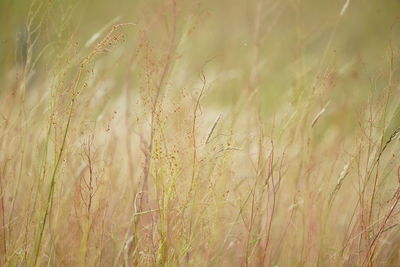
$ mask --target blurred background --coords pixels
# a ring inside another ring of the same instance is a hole
[[[316,77],[322,64],[331,64],[336,70],[336,74],[341,76],[337,89],[346,95],[354,93],[354,87],[368,85],[359,83],[361,74],[369,76],[383,68],[387,61],[388,47],[399,40],[399,19],[400,2],[395,0],[375,1],[333,1],[290,0],[286,1],[223,1],[182,1],[178,8],[178,31],[183,32],[187,26],[195,28],[180,55],[192,70],[196,65],[213,58],[212,67],[216,72],[227,72],[226,81],[209,97],[220,104],[234,103],[243,88],[242,82],[250,77],[253,68],[258,68],[257,83],[262,89],[264,108],[266,112],[271,112],[290,89],[296,86],[311,87],[313,81],[305,76]],[[26,60],[27,48],[27,20],[30,7],[43,6],[31,24],[32,29],[41,21],[43,25],[31,38],[37,41],[31,52],[35,57],[44,49],[50,50],[56,46],[64,47],[70,39],[77,43],[77,48],[81,54],[92,48],[95,42],[87,43],[94,35],[104,33],[110,24],[121,22],[131,22],[136,25],[126,30],[127,38],[126,49],[134,49],[138,33],[143,25],[149,25],[164,4],[160,1],[69,1],[47,1],[1,0],[0,5],[1,19],[1,77],[3,81],[14,67]],[[161,42],[153,44],[160,50],[165,44],[161,40],[166,34],[167,28],[157,24],[148,34]],[[45,55],[39,59],[37,75],[44,75],[47,59]],[[125,68],[128,60],[119,61],[117,68]],[[346,3],[347,8],[342,16],[339,15]]]

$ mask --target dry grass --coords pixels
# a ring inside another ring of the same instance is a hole
[[[310,0],[260,1],[180,1],[176,0],[142,1],[4,1],[0,2],[0,154],[0,264],[6,266],[398,266],[400,262],[400,163],[399,159],[400,103],[399,65],[400,61],[398,2],[332,1],[325,3]]]

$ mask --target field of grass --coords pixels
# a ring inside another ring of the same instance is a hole
[[[197,0],[0,0],[0,266],[342,266],[400,266],[400,2],[396,0],[369,1],[353,0]]]

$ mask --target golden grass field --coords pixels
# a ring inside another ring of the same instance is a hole
[[[400,2],[396,0],[369,1],[365,0],[206,0],[202,1],[182,0],[0,0],[0,266],[335,266],[400,266],[400,68]]]

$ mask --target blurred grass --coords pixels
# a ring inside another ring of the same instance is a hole
[[[114,1],[0,0],[0,258],[0,264],[7,266],[325,266],[397,266],[400,259],[400,233],[398,229],[400,191],[399,182],[398,130],[400,126],[399,83],[400,2],[395,0],[379,1],[319,1],[315,0],[255,1],[160,1]]]

